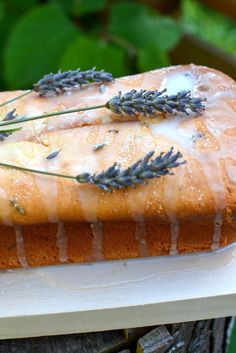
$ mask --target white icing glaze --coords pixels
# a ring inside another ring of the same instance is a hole
[[[85,186],[80,187],[78,184],[77,194],[83,213],[85,220],[89,222],[95,222],[97,219],[97,211],[99,199],[99,193],[98,189]],[[73,167],[71,169],[71,175],[75,175],[86,172],[90,172],[92,174],[99,170],[99,164],[95,152],[86,156],[87,152],[85,148],[82,143],[81,149],[78,153],[76,157],[76,163],[73,163]],[[92,148],[92,145],[89,147]]]
[[[91,222],[91,227],[93,235],[93,239],[92,256],[92,260],[98,261],[104,259],[103,252],[103,223],[101,222],[93,222],[92,224]]]
[[[80,200],[83,211],[84,217],[87,222],[96,222],[97,220],[97,213],[99,197],[98,193],[94,192],[94,190],[88,188],[80,191]],[[87,202],[87,200],[93,200],[92,207],[88,207]]]
[[[227,162],[225,166],[226,168],[227,174],[229,178],[232,183],[236,184],[236,159],[234,163],[234,165],[232,162],[228,161]]]
[[[164,81],[162,85],[165,87],[162,87],[167,89],[167,94],[175,94],[179,92],[180,91],[184,90],[193,92],[196,82],[195,78],[191,72],[186,72],[184,73],[176,73],[168,75]]]
[[[180,192],[180,188],[182,187],[182,183],[183,171],[181,173],[180,169],[176,175],[175,182],[175,184],[170,185],[166,182],[164,186],[163,194],[163,198],[166,206],[166,213],[168,217],[170,225],[170,235],[171,239],[170,251],[170,255],[176,255],[178,252],[177,248],[178,244],[179,232],[179,223],[176,215],[176,211],[178,203]],[[171,178],[171,176],[166,176],[166,178]]]
[[[220,246],[221,234],[222,216],[222,212],[226,206],[226,193],[222,175],[222,170],[220,164],[220,159],[218,160],[218,164],[214,163],[214,170],[210,164],[210,158],[208,155],[208,161],[203,161],[202,166],[207,182],[208,186],[212,192],[212,195],[214,199],[215,211],[216,213],[214,223],[214,227],[213,240],[212,249],[216,249]]]
[[[208,188],[211,190],[214,201],[215,213],[214,226],[214,230],[212,242],[212,250],[216,249],[220,246],[221,234],[221,227],[223,222],[222,213],[226,206],[226,193],[225,186],[222,173],[222,168],[220,164],[221,160],[227,157],[227,152],[220,146],[219,150],[209,152],[201,153],[196,153],[201,164],[202,172],[203,170],[205,176]],[[219,137],[216,141],[220,141]]]
[[[165,120],[157,124],[151,124],[150,127],[151,128],[154,135],[158,137],[159,136],[163,136],[169,140],[173,141],[174,145],[176,143],[183,148],[188,150],[193,147],[192,146],[192,141],[191,139],[195,132],[196,134],[196,130],[194,126],[189,124],[189,128],[188,130],[181,128],[180,123],[184,121],[182,119],[187,120],[181,116],[176,116],[176,117]]]
[[[104,161],[100,152],[102,151],[93,151],[93,146],[99,141],[104,142],[104,133],[101,133],[97,126],[92,126],[89,133],[81,144],[80,155],[76,160],[76,168],[75,175],[78,173],[89,172],[93,174],[99,171],[103,170],[103,165]],[[97,222],[97,214],[99,199],[99,190],[95,187],[96,188],[86,187],[81,187],[83,188],[78,188],[78,192],[81,205],[83,210],[84,216],[86,221],[91,222]],[[84,165],[84,156],[88,155]],[[88,150],[92,151],[94,153],[87,154]],[[81,162],[79,161],[81,157]]]
[[[227,144],[225,138],[222,133],[224,129],[232,128],[232,117],[233,111],[227,102],[223,100],[225,97],[235,99],[235,93],[229,90],[229,86],[225,85],[225,90],[219,92],[217,85],[209,84],[208,79],[214,80],[217,76],[213,73],[199,76],[197,82],[192,77],[188,83],[189,76],[176,75],[167,77],[165,84],[169,84],[171,88],[168,92],[175,93],[175,89],[188,89],[195,93],[197,93],[201,96],[207,95],[207,108],[205,114],[205,118],[204,122],[208,130],[217,141],[219,147],[215,146],[215,150],[211,148],[211,141],[206,139],[206,144],[209,143],[210,151],[198,151],[195,147],[191,140],[191,136],[198,130],[193,126],[187,133],[186,124],[183,130],[181,129],[182,121],[177,117],[170,121],[166,121],[151,127],[156,134],[164,135],[168,139],[170,139],[175,142],[185,150],[183,154],[187,153],[200,161],[202,170],[205,176],[207,182],[207,186],[211,191],[214,199],[215,215],[212,250],[220,247],[222,218],[222,213],[226,205],[226,192],[220,162],[230,156],[236,156],[236,148],[235,143]],[[178,233],[178,226],[174,213],[169,215],[172,237],[172,248]],[[234,182],[236,182],[233,163],[226,163],[226,168],[229,178]],[[198,91],[198,87],[204,87],[203,92]],[[205,94],[204,90],[208,91]]]
[[[57,209],[58,201],[58,194],[57,177],[50,177],[39,175],[34,175],[34,179],[39,191],[40,198],[48,217],[49,222],[55,223],[58,222],[59,217],[58,216],[58,207]],[[48,161],[45,157],[40,164],[39,167],[40,170],[54,172],[58,172],[58,157],[52,160]]]
[[[52,223],[57,223],[58,221],[57,199],[58,192],[57,185],[57,178],[53,177],[50,178],[50,179],[46,176],[39,175],[35,175],[34,179],[39,191],[40,198],[44,207],[44,209],[47,213],[48,221]],[[51,172],[55,172],[58,171],[54,168],[50,167],[49,168],[45,167],[41,167],[40,170],[47,170]]]
[[[12,221],[10,215],[10,209],[9,205],[10,203],[10,199],[9,195],[6,191],[6,190],[1,187],[0,188],[0,194],[1,206],[0,213],[2,220],[4,224],[9,226],[12,225]]]
[[[179,223],[176,217],[176,215],[172,214],[170,214],[169,217],[170,222],[171,240],[171,245],[169,254],[171,255],[175,255],[178,254],[177,246],[178,242],[179,234]]]
[[[145,257],[149,255],[149,250],[147,242],[147,236],[145,218],[145,210],[147,206],[148,198],[148,189],[144,186],[139,186],[141,187],[131,190],[130,191],[128,197],[129,208],[132,219],[136,222],[135,229],[135,237],[138,247],[140,256]],[[139,148],[142,150],[143,155],[147,154],[151,150],[155,150],[155,140],[151,133],[153,131],[149,129],[150,128],[139,126],[140,131],[136,131],[136,136],[132,131],[126,135],[126,142],[121,149],[122,153],[120,156],[125,153],[125,155],[132,156],[129,151],[134,151]],[[128,153],[124,152],[125,148],[128,148]],[[137,204],[139,205],[139,209],[137,211]],[[142,138],[138,137],[142,135]]]
[[[102,94],[103,94],[108,90],[108,86],[104,84],[102,84],[99,89]]]
[[[25,107],[24,115],[25,117],[36,116],[42,114],[42,112],[40,108],[35,106],[35,104],[27,104]]]
[[[24,184],[24,175],[19,172],[14,172],[14,178],[10,179],[10,184],[4,184],[6,185],[5,189],[0,188],[0,197],[1,203],[0,214],[3,220],[4,224],[9,225],[13,225],[13,215],[15,211],[10,202],[11,200],[15,200],[20,202],[18,199],[18,192],[20,192]],[[29,166],[34,156],[34,151],[29,149],[26,154],[23,146],[22,148],[17,145],[11,144],[3,144],[0,150],[0,158],[1,162],[10,163],[16,163],[20,165],[23,165],[27,167],[27,163]],[[28,189],[24,190],[24,195],[26,198],[31,196]],[[31,187],[31,181],[28,182],[29,190]],[[0,176],[4,178],[4,174]]]
[[[221,228],[223,220],[222,217],[222,212],[220,211],[216,211],[216,214],[214,222],[214,228],[213,239],[211,249],[214,250],[218,249],[220,247],[221,235]]]
[[[24,245],[24,239],[23,235],[22,228],[20,225],[16,225],[14,226],[15,230],[16,239],[17,253],[18,259],[20,263],[23,268],[28,268],[29,266],[26,255]]]
[[[108,131],[113,128],[111,124],[106,131],[101,133],[101,131],[97,126],[93,126],[90,128],[90,132],[86,138],[81,144],[80,155],[76,159],[76,167],[73,172],[75,175],[81,173],[85,172],[89,172],[93,174],[98,172],[104,170],[104,164],[109,157],[107,155],[104,159],[104,150],[109,148],[112,143],[116,137],[116,133],[110,132]],[[81,205],[83,210],[84,216],[86,221],[91,222],[97,222],[97,212],[100,194],[98,188],[84,187],[82,188],[78,188],[78,192]],[[100,150],[94,152],[93,147],[98,143],[104,143],[104,147]],[[84,162],[84,156],[87,156],[85,163]],[[88,154],[89,149],[92,153]]]
[[[56,236],[57,244],[59,255],[59,259],[62,264],[63,262],[68,262],[67,241],[67,236],[64,224],[63,222],[59,222],[58,224],[58,228]]]
[[[139,253],[139,254],[141,257],[145,257],[149,256],[149,251],[147,242],[147,238],[146,225],[144,220],[140,221],[137,221],[136,223],[135,238],[138,245]]]

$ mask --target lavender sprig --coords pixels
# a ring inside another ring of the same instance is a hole
[[[140,114],[152,116],[159,112],[164,113],[168,113],[172,114],[178,112],[184,113],[188,115],[189,110],[194,112],[199,113],[205,109],[204,105],[202,103],[206,99],[198,98],[191,98],[191,91],[181,91],[174,95],[163,94],[168,90],[164,89],[163,91],[148,91],[143,89],[139,91],[133,90],[123,95],[122,96],[121,92],[116,96],[111,99],[107,102],[106,107],[111,110],[116,114],[120,114],[124,113],[131,116],[135,116],[136,114]]]
[[[178,160],[182,158],[182,154],[179,152],[174,153],[173,147],[166,153],[163,152],[153,160],[150,158],[154,155],[154,151],[149,152],[146,156],[136,162],[126,169],[123,169],[116,163],[103,172],[93,174],[87,173],[83,173],[76,176],[67,175],[32,169],[0,162],[0,166],[17,170],[44,175],[76,180],[79,183],[85,183],[92,184],[105,191],[110,192],[116,189],[122,189],[130,187],[134,187],[137,185],[146,183],[149,179],[158,178],[172,173],[171,169],[175,168],[187,162]]]
[[[93,110],[102,108],[106,108],[117,114],[121,114],[124,113],[131,116],[135,116],[139,114],[146,115],[153,118],[158,112],[167,113],[173,113],[180,112],[188,115],[188,109],[196,113],[200,113],[206,108],[202,103],[207,100],[204,98],[192,97],[190,91],[182,91],[174,95],[163,95],[163,91],[150,91],[142,90],[140,91],[132,90],[124,95],[120,94],[112,98],[104,104],[73,109],[56,112],[48,113],[41,115],[29,117],[24,117],[19,119],[20,124],[21,123],[41,119],[53,116],[57,116],[67,114],[78,112]],[[5,126],[14,124],[18,121],[15,120],[0,123],[0,126]]]
[[[33,86],[33,90],[39,93],[40,96],[50,96],[62,94],[68,91],[74,90],[83,85],[93,82],[103,83],[104,82],[110,82],[114,80],[112,74],[104,71],[104,70],[97,71],[94,67],[93,69],[84,71],[80,71],[80,69],[67,71],[63,72],[59,71],[59,72],[55,74],[51,73],[46,75],[41,79]]]
[[[90,173],[86,173],[78,175],[75,179],[80,183],[89,183],[94,184],[103,190],[111,192],[115,189],[123,189],[129,187],[134,187],[138,184],[143,184],[147,182],[147,180],[160,177],[168,174],[172,174],[171,169],[175,168],[186,162],[184,161],[178,161],[183,155],[179,152],[174,153],[173,147],[166,153],[162,152],[159,156],[152,160],[151,158],[154,154],[154,151],[149,152],[146,156],[136,162],[127,169],[122,169],[116,162],[109,168],[107,170],[100,173],[91,175]]]
[[[76,89],[85,84],[88,84],[92,82],[104,83],[105,82],[110,82],[114,80],[112,74],[103,70],[97,70],[95,68],[84,71],[80,71],[80,69],[67,71],[63,72],[59,71],[59,72],[55,74],[51,73],[46,75],[35,84],[34,84],[32,89],[28,90],[22,94],[0,104],[0,107],[4,106],[17,100],[33,92],[33,91],[38,92],[40,96],[50,96],[62,94],[68,91]]]

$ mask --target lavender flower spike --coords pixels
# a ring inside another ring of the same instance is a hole
[[[159,91],[148,91],[143,89],[139,91],[133,90],[122,95],[121,92],[116,96],[112,98],[106,103],[106,107],[111,110],[116,114],[120,114],[124,113],[128,115],[135,116],[136,114],[140,114],[152,116],[156,115],[156,113],[184,113],[188,115],[190,110],[191,111],[196,113],[200,113],[206,108],[202,103],[207,99],[203,98],[196,98],[192,97],[190,91],[181,91],[174,95],[170,95],[164,94],[167,90]]]
[[[111,73],[106,72],[103,70],[98,71],[94,68],[89,70],[84,71],[80,71],[80,69],[67,71],[63,72],[59,71],[59,72],[55,74],[51,73],[46,75],[41,79],[33,86],[33,90],[37,92],[42,96],[48,96],[59,95],[65,93],[66,91],[70,91],[78,88],[82,85],[87,84],[92,82],[96,82],[100,83],[113,81],[113,77]]]
[[[182,154],[179,152],[174,153],[173,147],[166,153],[160,153],[155,159],[151,159],[154,153],[154,151],[149,152],[146,156],[136,162],[127,169],[123,169],[115,163],[105,171],[97,174],[84,173],[77,176],[76,179],[79,183],[89,183],[94,184],[98,187],[106,191],[112,191],[115,189],[123,189],[129,187],[134,187],[139,184],[143,184],[147,182],[147,180],[160,177],[168,174],[172,174],[171,169],[175,168],[186,162],[178,160],[182,158]]]

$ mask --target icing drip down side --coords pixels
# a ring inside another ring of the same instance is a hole
[[[103,223],[101,222],[93,222],[95,223],[91,223],[91,227],[93,236],[92,249],[92,260],[98,261],[104,259],[103,252]]]
[[[68,258],[67,241],[67,236],[65,227],[63,222],[59,222],[58,224],[58,228],[56,236],[57,246],[58,247],[59,259],[61,263],[65,263],[68,262]]]
[[[24,239],[21,226],[17,225],[15,227],[16,242],[17,250],[17,256],[21,266],[24,268],[28,268],[29,266],[26,255],[24,244]]]

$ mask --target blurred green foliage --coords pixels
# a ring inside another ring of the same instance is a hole
[[[196,0],[182,0],[182,12],[175,18],[162,15],[158,11],[154,1],[134,0],[0,0],[0,47],[1,51],[0,60],[0,89],[28,88],[46,73],[75,68],[87,69],[96,66],[98,70],[103,68],[111,72],[116,76],[135,73],[169,65],[171,64],[169,53],[176,47],[184,31],[192,33],[236,55],[236,26],[235,22],[214,11],[208,9]]]
[[[0,41],[1,54],[0,61],[1,72],[0,79],[1,89],[28,88],[45,74],[59,70],[80,68],[85,69],[95,66],[99,69],[103,68],[111,72],[116,76],[147,70],[168,65],[170,61],[168,52],[176,46],[181,37],[181,27],[173,18],[161,15],[155,10],[146,4],[135,1],[83,0],[29,0],[25,1],[17,0],[0,0],[0,30],[2,34]]]
[[[236,21],[230,19],[226,16],[205,6],[196,0],[182,0],[182,23],[184,31],[189,32],[221,49],[226,52],[236,57]],[[233,1],[232,4],[233,7]]]

